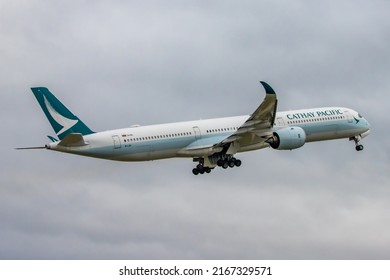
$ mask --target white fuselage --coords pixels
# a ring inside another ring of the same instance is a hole
[[[83,136],[87,145],[76,147],[65,147],[55,142],[48,144],[47,148],[52,150],[99,158],[123,161],[139,161],[152,160],[176,157],[200,157],[210,155],[218,151],[207,148],[203,150],[198,149],[191,152],[191,147],[195,142],[197,146],[204,144],[206,148],[208,143],[215,143],[223,140],[233,134],[248,120],[249,116],[232,117],[173,123],[145,126],[138,126],[95,133]],[[306,132],[306,142],[318,141],[353,137],[357,135],[364,135],[369,133],[369,123],[355,111],[347,108],[337,107],[326,107],[291,111],[277,112],[275,122],[271,130],[276,131],[285,127],[300,127]],[[263,141],[246,146],[240,146],[237,152],[250,151],[270,146]]]

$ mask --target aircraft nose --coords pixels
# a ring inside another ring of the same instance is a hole
[[[370,134],[370,127],[371,127],[368,121],[367,120],[363,118],[363,120],[362,124],[364,132],[361,134],[362,138],[363,138],[368,135]]]
[[[366,126],[369,130],[371,126],[369,122],[365,119],[364,118],[366,125]]]

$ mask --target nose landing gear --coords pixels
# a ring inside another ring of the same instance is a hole
[[[356,151],[360,151],[363,150],[364,146],[362,145],[357,145],[356,147]]]
[[[361,136],[359,135],[357,136],[351,137],[350,140],[351,141],[353,140],[355,143],[355,147],[356,151],[362,151],[364,147],[363,145],[362,145],[358,143],[361,141]]]

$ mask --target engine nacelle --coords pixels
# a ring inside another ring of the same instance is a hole
[[[272,148],[280,150],[289,150],[296,149],[301,147],[305,144],[306,138],[306,134],[304,130],[302,128],[298,127],[287,127],[279,130],[275,132],[273,132],[273,136],[266,141]]]

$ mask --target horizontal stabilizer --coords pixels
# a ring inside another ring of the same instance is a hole
[[[57,142],[59,140],[54,137],[49,135],[48,135],[47,137],[53,142]]]
[[[87,145],[89,144],[85,142],[82,134],[80,133],[73,133],[66,135],[58,144],[58,145],[68,147],[78,147]]]

